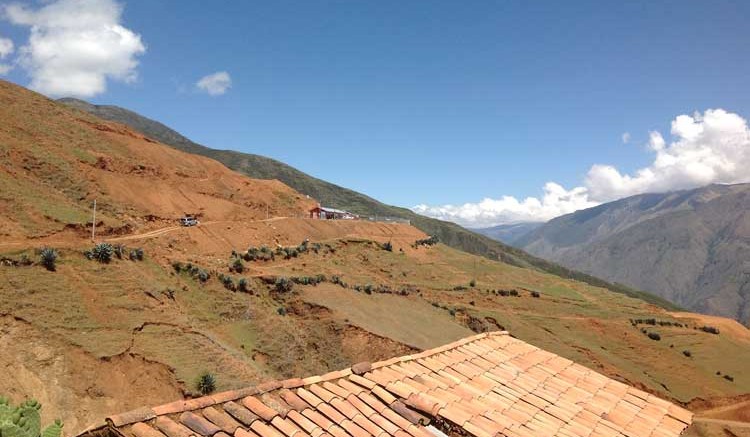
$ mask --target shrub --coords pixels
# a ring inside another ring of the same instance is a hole
[[[278,307],[280,308],[277,308],[277,314],[281,316],[286,316],[287,312],[286,308],[282,307]]]
[[[515,297],[519,297],[519,294],[517,290],[510,290],[509,293],[509,295]]]
[[[246,278],[241,278],[238,282],[238,289],[243,292],[248,292],[250,291],[248,282]]]
[[[232,291],[236,290],[233,279],[229,276],[223,276],[221,279],[223,286],[227,289]]]
[[[243,273],[245,269],[245,267],[243,263],[241,258],[237,257],[238,258],[235,258],[230,267],[230,271],[233,271],[239,274]]]
[[[374,288],[372,284],[366,284],[364,288],[364,292],[369,295],[372,294]]]
[[[102,263],[109,263],[112,259],[114,249],[112,245],[108,243],[98,243],[91,251],[92,258]]]
[[[141,248],[137,248],[132,250],[131,250],[129,254],[129,257],[131,261],[143,261],[144,257],[144,250]]]
[[[715,327],[711,326],[703,326],[699,329],[705,332],[717,335],[720,333],[719,329]]]
[[[210,278],[210,274],[206,271],[198,268],[195,276],[199,279],[199,281],[203,283],[207,282]]]
[[[473,288],[476,286],[476,280],[474,279],[472,279],[469,284],[470,287]]]
[[[204,372],[197,378],[196,385],[196,389],[203,395],[208,395],[214,392],[216,388],[216,379],[214,375],[209,372]]]
[[[540,293],[537,291],[532,291],[531,294],[532,297],[535,298],[540,298]]]
[[[0,396],[0,436],[6,437],[60,437],[62,432],[63,424],[59,419],[41,431],[41,419],[40,414],[41,404],[34,400],[28,400],[16,407],[12,406],[7,398]]]
[[[661,339],[660,334],[654,332],[650,332],[646,335],[651,339],[656,341],[660,341]]]
[[[449,310],[449,314],[452,316],[455,316],[456,314],[456,310],[452,308]]]
[[[40,252],[41,263],[47,270],[52,271],[56,271],[56,261],[58,257],[58,253],[55,249],[49,248],[43,248]]]
[[[412,245],[415,249],[419,246],[431,246],[436,244],[440,241],[439,240],[437,236],[431,236],[430,238],[424,239],[416,240],[414,244]]]
[[[729,375],[724,374],[723,378],[731,382],[735,381],[734,380],[734,377]]]
[[[688,357],[689,359],[692,355],[691,351],[687,350],[683,350],[682,352],[684,356]]]
[[[182,263],[178,261],[175,261],[171,264],[176,273],[181,273],[183,267]]]
[[[294,282],[288,278],[284,277],[278,277],[275,282],[275,291],[283,293],[290,292],[293,288]]]
[[[125,253],[126,249],[125,245],[119,244],[115,244],[113,247],[114,254],[118,259],[122,259]]]
[[[391,252],[393,251],[393,246],[390,240],[382,245],[383,250],[385,250]]]

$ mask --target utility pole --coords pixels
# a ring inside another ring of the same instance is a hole
[[[93,243],[95,240],[95,236],[96,216],[96,199],[94,199],[93,210],[92,229],[91,239]]]

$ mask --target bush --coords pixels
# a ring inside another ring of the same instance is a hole
[[[439,240],[437,236],[431,236],[430,238],[424,239],[416,240],[414,244],[412,245],[415,249],[419,246],[431,246],[436,244],[440,241]]]
[[[239,274],[243,273],[245,269],[245,267],[243,263],[241,258],[237,257],[239,258],[235,258],[231,266],[230,267],[230,271],[233,271]]]
[[[246,278],[241,278],[238,282],[238,289],[243,292],[248,292],[250,291],[249,284]]]
[[[197,272],[195,276],[199,279],[199,281],[203,283],[207,282],[210,278],[210,274],[206,271],[201,269],[197,269]]]
[[[281,316],[286,316],[287,312],[285,308],[284,307],[281,307],[277,308],[277,314]]]
[[[113,246],[114,254],[118,259],[122,259],[125,253],[126,249],[127,248],[123,245],[121,244],[117,244]]]
[[[182,263],[178,261],[175,261],[171,264],[176,273],[181,273],[183,267]]]
[[[476,286],[476,280],[474,279],[472,279],[469,284],[470,287],[473,288]]]
[[[540,293],[537,291],[532,291],[531,294],[532,297],[535,298],[540,298]]]
[[[223,286],[227,289],[231,291],[235,291],[236,290],[233,279],[229,276],[222,276],[221,279]]]
[[[369,295],[371,295],[374,289],[373,285],[371,284],[366,284],[364,288],[364,292]]]
[[[112,259],[114,253],[114,249],[112,245],[108,243],[98,243],[91,251],[91,258],[96,260],[102,263],[109,263]]]
[[[661,339],[660,334],[654,332],[650,332],[646,335],[651,339],[656,341],[660,341]]]
[[[40,414],[41,404],[34,400],[28,400],[15,407],[11,404],[7,398],[0,396],[0,436],[6,437],[59,437],[62,433],[63,423],[59,420],[57,420],[43,430],[41,428],[41,419]]]
[[[203,395],[208,395],[214,392],[216,388],[216,378],[212,373],[208,372],[204,372],[197,378],[196,385],[196,389]]]
[[[290,292],[293,288],[294,282],[288,278],[284,277],[278,277],[275,282],[275,291],[283,293]]]
[[[132,250],[131,250],[129,254],[129,257],[131,261],[143,261],[144,257],[144,252],[142,248],[137,248]]]
[[[519,297],[519,294],[517,290],[510,290],[509,293],[509,295],[515,297]]]
[[[719,329],[715,327],[711,326],[703,326],[699,329],[705,332],[717,335],[720,333]]]
[[[387,251],[392,252],[393,250],[393,246],[391,242],[389,241],[382,245],[382,248]]]
[[[723,377],[724,379],[729,381],[732,382],[734,381],[734,378],[732,376],[728,375],[724,375]]]
[[[687,350],[683,350],[682,352],[684,356],[688,357],[689,359],[692,355],[691,351]]]
[[[55,249],[49,248],[43,248],[40,252],[40,257],[41,263],[47,270],[52,271],[56,271],[56,261],[58,257],[58,253]]]

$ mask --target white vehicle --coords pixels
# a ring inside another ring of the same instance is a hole
[[[199,222],[195,217],[189,216],[185,216],[180,219],[180,224],[183,226],[189,227],[191,226],[195,226],[199,224]]]

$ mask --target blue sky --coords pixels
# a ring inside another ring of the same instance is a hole
[[[424,203],[422,212],[475,226],[547,216],[522,201],[529,195],[542,199],[544,183],[553,181],[564,188],[563,201],[576,186],[586,188],[586,197],[560,208],[559,212],[646,190],[681,188],[705,179],[622,187],[591,197],[591,167],[596,164],[611,164],[623,176],[654,165],[656,150],[649,132],[660,131],[671,149],[670,124],[679,114],[703,113],[693,124],[702,124],[706,109],[722,108],[743,118],[750,113],[749,87],[750,3],[739,1],[592,2],[526,1],[318,1],[224,2],[148,0],[119,3],[123,13],[111,19],[142,40],[143,50],[134,49],[124,55],[137,62],[124,77],[119,72],[105,74],[106,90],[83,96],[96,103],[117,104],[158,120],[205,145],[271,156],[328,181],[361,191],[385,202],[410,207]],[[0,36],[14,41],[15,51],[4,58],[12,67],[5,78],[24,85],[32,84],[33,69],[19,57],[32,29],[51,25],[37,12],[48,3],[26,3],[21,13],[7,10],[7,1]],[[200,77],[226,71],[232,82],[224,94],[211,96],[195,86]],[[112,0],[57,0],[63,12],[118,5]],[[507,195],[519,200],[520,210],[501,204],[481,207],[481,199],[500,199]],[[735,182],[742,177],[734,174],[708,181]],[[466,203],[477,207],[463,216],[457,208]],[[48,38],[69,33],[47,31]]]

